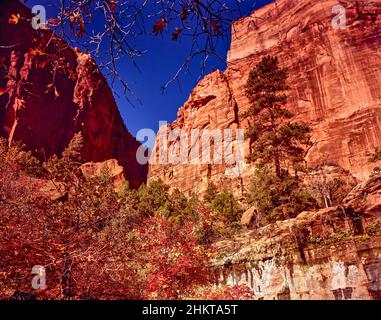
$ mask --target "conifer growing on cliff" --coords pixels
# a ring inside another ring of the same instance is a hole
[[[258,169],[251,185],[247,199],[248,204],[253,205],[266,216],[269,222],[291,218],[303,211],[315,208],[316,203],[298,176],[298,170],[303,166],[305,157],[312,146],[311,137],[311,129],[306,123],[291,121],[293,114],[286,108],[287,98],[286,92],[289,88],[287,84],[288,72],[287,68],[280,68],[277,57],[266,56],[250,73],[246,86],[246,94],[251,104],[245,115],[249,120],[249,127],[247,131],[247,137],[250,141],[251,153],[249,160],[257,165]],[[294,169],[294,175],[290,175],[290,169]]]
[[[288,77],[288,70],[285,68],[280,68],[276,57],[266,56],[262,60],[250,73],[249,78],[245,87],[247,96],[251,104],[249,109],[245,116],[249,118],[251,124],[248,129],[247,135],[250,140],[251,152],[250,161],[262,164],[273,163],[276,175],[280,179],[283,175],[283,169],[291,166],[295,168],[299,164],[303,162],[307,151],[311,145],[311,129],[306,123],[300,122],[290,122],[293,115],[285,106],[287,101],[287,97],[286,92],[289,88],[286,82]]]

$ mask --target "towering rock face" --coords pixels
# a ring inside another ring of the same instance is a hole
[[[98,162],[114,158],[124,167],[125,174],[132,186],[137,186],[146,179],[147,168],[138,164],[136,160],[136,150],[140,145],[125,127],[108,84],[98,69],[90,55],[71,48],[64,42],[52,36],[49,30],[34,30],[31,26],[31,11],[16,0],[1,1],[0,26],[0,86],[2,94],[0,98],[0,135],[12,141],[21,141],[41,159],[47,159],[53,154],[60,154],[76,132],[81,131],[84,138],[84,147],[83,156],[85,160]],[[17,24],[8,23],[12,14],[21,14]]]
[[[349,171],[360,180],[365,180],[375,165],[369,165],[367,153],[373,151],[374,146],[381,145],[381,32],[381,1],[339,1],[346,9],[346,29],[333,28],[332,22],[335,16],[332,12],[338,1],[328,0],[321,1],[303,0],[281,0],[266,6],[233,24],[231,49],[228,55],[228,66],[225,72],[217,71],[209,75],[198,84],[186,103],[178,112],[178,120],[172,124],[171,128],[179,127],[188,133],[191,129],[246,128],[248,123],[240,116],[247,110],[249,104],[244,92],[244,86],[250,71],[265,55],[278,56],[281,66],[288,67],[290,76],[289,80],[288,107],[295,115],[295,119],[309,122],[313,128],[313,135],[317,143],[308,156],[308,164],[313,167],[322,164],[335,164]],[[222,185],[226,183],[240,191],[247,184],[253,170],[247,163],[237,177],[232,180],[225,175],[226,165],[179,165],[151,165],[149,177],[160,176],[172,185],[184,191],[203,190],[208,179]],[[246,143],[246,155],[250,152]]]

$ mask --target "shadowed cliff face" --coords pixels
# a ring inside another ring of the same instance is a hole
[[[347,25],[343,30],[333,28],[332,20],[335,16],[331,10],[339,1],[282,0],[267,6],[236,22],[233,27],[231,49],[228,55],[228,69],[224,72],[217,71],[209,75],[198,84],[183,107],[178,111],[178,119],[172,124],[173,128],[181,128],[188,132],[192,129],[237,128],[245,128],[247,123],[240,115],[248,109],[248,100],[245,96],[244,87],[251,69],[266,55],[277,56],[282,66],[288,67],[290,76],[287,108],[295,114],[297,120],[309,122],[313,128],[314,139],[318,142],[308,155],[308,165],[315,166],[325,163],[338,165],[349,171],[359,180],[366,180],[375,165],[369,165],[367,152],[372,151],[374,146],[381,145],[381,56],[380,52],[381,38],[381,1],[340,1],[346,9]],[[151,165],[149,176],[161,176],[172,185],[184,191],[204,190],[208,177],[219,185],[235,186],[237,194],[248,183],[252,174],[250,165],[245,165],[243,172],[233,180],[227,179],[225,174],[226,165],[177,165],[171,166]],[[246,143],[246,156],[250,152]],[[204,99],[211,96],[216,99]],[[206,101],[201,105],[197,101]]]
[[[12,141],[21,141],[42,160],[49,158],[52,154],[60,154],[76,132],[82,131],[84,139],[84,147],[83,156],[86,161],[101,161],[114,158],[125,168],[125,176],[135,188],[146,179],[147,168],[138,164],[136,160],[136,151],[140,144],[126,129],[110,89],[91,56],[71,48],[61,40],[54,38],[49,30],[34,31],[30,25],[31,11],[15,0],[7,0],[0,3],[0,45],[1,69],[0,88],[8,90],[0,98],[0,134]],[[7,23],[10,16],[18,13],[22,17],[16,25]]]

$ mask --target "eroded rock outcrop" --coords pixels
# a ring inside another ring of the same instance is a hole
[[[215,260],[216,274],[216,282],[230,285],[245,284],[252,289],[257,299],[335,299],[339,300],[360,299],[381,299],[381,199],[380,195],[381,179],[380,175],[358,186],[344,202],[342,206],[311,212],[302,213],[294,219],[280,222],[239,235],[233,240],[222,241],[216,246],[220,256]]]
[[[177,119],[170,128],[181,128],[188,133],[193,129],[205,129],[246,128],[248,123],[240,116],[248,109],[248,101],[244,93],[244,86],[250,71],[266,54],[279,57],[281,65],[290,68],[288,108],[296,115],[295,119],[308,122],[312,125],[314,138],[318,142],[308,155],[308,163],[312,167],[324,164],[333,164],[342,167],[361,180],[366,180],[375,165],[369,165],[367,153],[373,151],[373,147],[381,144],[381,56],[380,52],[381,40],[381,0],[364,1],[340,1],[346,10],[347,25],[345,29],[335,29],[332,25],[333,14],[332,9],[339,1],[331,0],[318,1],[306,0],[279,0],[234,23],[231,47],[228,57],[228,66],[225,72],[217,71],[205,77],[196,87],[186,103],[179,110]],[[150,167],[149,177],[160,176],[171,185],[187,192],[204,190],[209,179],[221,186],[225,185],[237,193],[243,190],[252,175],[252,168],[247,163],[237,177],[232,180],[225,175],[226,165],[163,165],[157,164]],[[246,143],[246,155],[250,152]]]
[[[360,184],[353,189],[347,196],[344,200],[344,206],[348,208],[352,208],[355,212],[364,212],[381,217],[381,174],[375,175],[369,180]]]
[[[97,163],[92,162],[81,165],[80,169],[84,177],[87,178],[102,177],[102,175],[106,175],[113,183],[116,189],[122,186],[125,181],[123,167],[119,165],[117,160],[111,159],[103,162]]]
[[[81,131],[84,139],[84,147],[83,156],[85,160],[99,162],[109,159],[117,159],[124,168],[125,175],[132,186],[136,187],[146,179],[147,168],[138,164],[136,160],[136,151],[140,144],[126,129],[107,82],[100,72],[90,55],[71,48],[65,43],[53,36],[49,30],[34,30],[30,24],[31,15],[30,10],[16,0],[1,1],[0,22],[0,46],[1,70],[0,87],[3,93],[0,97],[0,134],[10,141],[22,141],[39,159],[44,160],[55,154],[60,154],[76,132]],[[17,24],[7,23],[12,14],[21,14]]]

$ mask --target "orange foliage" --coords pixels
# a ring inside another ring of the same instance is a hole
[[[19,21],[21,16],[20,15],[19,13],[15,14],[12,14],[8,21],[10,23],[8,24],[12,24],[14,25],[18,24]]]
[[[192,291],[194,286],[208,283],[208,272],[207,267],[209,263],[208,253],[203,247],[198,244],[196,230],[193,225],[189,220],[181,224],[169,221],[157,216],[149,219],[141,226],[136,230],[137,236],[138,249],[140,252],[139,262],[143,267],[147,277],[145,298],[162,299],[177,299],[182,295],[186,294]]]

